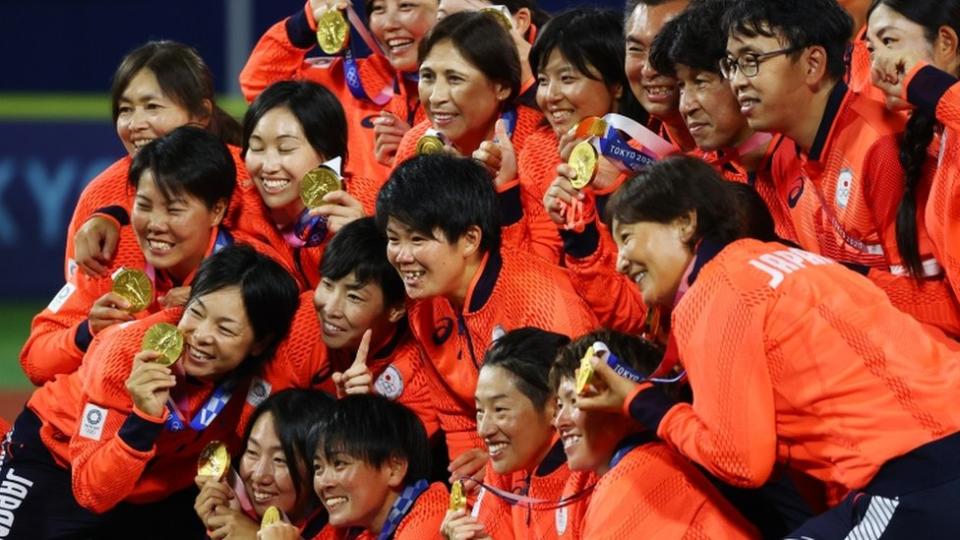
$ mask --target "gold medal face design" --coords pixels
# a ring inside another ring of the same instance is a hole
[[[502,25],[505,30],[510,31],[514,28],[511,19],[500,10],[494,7],[486,7],[479,10],[480,12],[493,17]]]
[[[112,291],[122,297],[129,302],[130,306],[129,311],[135,313],[142,311],[148,307],[153,301],[153,286],[148,276],[142,271],[134,269],[122,269],[116,275],[113,280]]]
[[[467,500],[461,480],[456,480],[451,487],[449,508],[451,511],[466,510]]]
[[[329,193],[342,189],[341,181],[335,172],[328,167],[320,166],[306,173],[302,179],[300,186],[300,197],[303,203],[307,208],[312,209],[319,207],[323,204],[323,197]]]
[[[262,517],[260,528],[262,529],[281,520],[281,516],[279,510],[274,506],[270,506],[264,513]]]
[[[590,384],[594,374],[594,369],[590,361],[594,354],[594,350],[591,345],[581,360],[579,369],[578,369],[576,377],[576,385],[575,389],[577,394],[582,394],[587,385]]]
[[[572,151],[567,162],[576,171],[576,178],[571,181],[571,185],[576,189],[580,190],[587,186],[593,179],[596,173],[598,160],[597,151],[590,142],[586,141],[577,144]]]
[[[165,366],[169,366],[173,364],[178,360],[182,353],[184,344],[184,337],[177,327],[168,323],[159,323],[150,327],[144,336],[142,344],[142,350],[149,350],[158,352],[163,355],[155,361]]]
[[[218,480],[223,478],[230,465],[230,457],[225,444],[219,441],[211,441],[203,450],[198,459],[198,474],[202,476],[208,476],[216,478]]]
[[[321,15],[317,22],[317,40],[321,49],[325,54],[332,55],[336,54],[345,48],[349,39],[350,27],[343,14],[340,10],[334,9],[330,9]]]
[[[426,155],[438,153],[445,151],[445,145],[443,140],[439,136],[433,135],[423,135],[418,141],[416,147],[416,155]]]

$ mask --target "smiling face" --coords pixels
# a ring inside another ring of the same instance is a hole
[[[644,302],[648,306],[660,305],[668,307],[672,306],[683,275],[692,260],[693,255],[687,243],[690,236],[689,225],[678,220],[668,224],[646,221],[631,223],[624,223],[614,220],[613,235],[618,248],[617,269],[620,273],[627,275],[640,289]]]
[[[136,73],[120,96],[116,124],[117,133],[125,149],[132,156],[141,148],[153,140],[163,136],[177,128],[189,124],[203,125],[201,120],[195,117],[184,107],[164,94],[152,70],[145,68]]]
[[[592,116],[601,117],[613,111],[622,92],[619,85],[612,87],[607,86],[596,72],[586,74],[580,71],[562,55],[559,49],[555,49],[550,53],[547,63],[539,72],[536,98],[537,104],[544,113],[554,132],[561,136],[583,119]]]
[[[569,469],[580,471],[592,471],[602,474],[608,466],[618,443],[629,433],[626,422],[618,413],[594,412],[581,411],[576,405],[577,401],[574,379],[567,377],[561,379],[557,399],[557,413],[553,423],[562,441]]]
[[[178,281],[183,281],[197,268],[206,255],[211,236],[222,220],[226,207],[226,201],[220,201],[211,209],[200,199],[188,193],[179,194],[169,201],[156,185],[152,171],[146,169],[138,182],[131,217],[131,225],[136,234],[138,242],[147,262],[156,268],[165,271]]]
[[[391,307],[385,305],[383,291],[379,285],[373,282],[361,283],[357,280],[355,274],[352,273],[338,280],[333,280],[326,277],[322,278],[314,293],[314,305],[321,323],[321,336],[325,344],[332,349],[354,349],[358,347],[365,331],[372,328],[375,341],[391,334],[391,329],[404,314],[403,306]]]
[[[329,456],[317,455],[314,461],[314,489],[329,514],[329,524],[336,527],[360,527],[378,532],[388,516],[391,506],[398,496],[406,470],[406,463],[389,462],[380,467],[375,467],[361,460],[341,452],[336,452]]]
[[[740,112],[738,103],[728,83],[720,74],[691,68],[679,63],[676,68],[680,92],[679,110],[691,135],[700,149],[710,151],[725,147],[732,147],[748,138],[752,132],[746,119]]]
[[[179,330],[183,333],[185,345],[181,361],[186,373],[195,378],[210,382],[215,382],[236,369],[247,357],[262,352],[263,347],[255,343],[255,336],[244,305],[241,289],[236,286],[230,286],[193,299],[187,306],[178,326]]]
[[[299,195],[301,181],[304,175],[325,161],[325,156],[320,155],[309,142],[299,121],[287,107],[277,107],[265,113],[257,123],[251,134],[245,159],[245,165],[265,204],[269,209],[291,215],[298,215],[304,208]]]
[[[431,125],[451,140],[464,155],[469,155],[485,140],[490,139],[503,102],[509,97],[511,90],[503,85],[492,81],[464,57],[448,38],[434,45],[420,67],[419,96]]]
[[[678,92],[676,79],[659,73],[649,64],[649,54],[655,38],[666,23],[686,8],[687,0],[672,0],[656,6],[649,6],[642,3],[637,5],[627,23],[625,70],[633,92],[644,109],[651,115],[663,121],[670,121],[678,116]]]
[[[375,0],[371,6],[369,16],[369,27],[394,69],[403,72],[415,72],[418,64],[418,47],[420,42],[437,21],[438,0]]]
[[[554,433],[551,423],[556,404],[549,400],[543,411],[538,411],[531,400],[517,388],[515,375],[503,368],[496,366],[484,366],[480,372],[475,393],[475,400],[477,415],[477,431],[487,447],[491,465],[498,474],[505,474],[516,471],[533,470],[547,453],[553,441]]]
[[[248,497],[252,503],[257,514],[261,516],[271,506],[275,506],[297,522],[303,515],[305,501],[298,504],[298,499],[291,475],[304,476],[305,472],[299,464],[288,463],[275,427],[275,421],[270,411],[259,416],[252,429],[239,465],[239,473]]]
[[[762,61],[759,66],[759,72],[754,77],[746,77],[739,68],[729,82],[740,105],[740,111],[754,131],[779,132],[790,135],[809,116],[809,112],[803,105],[809,102],[811,93],[806,84],[804,63],[797,60],[793,55],[781,54]],[[761,35],[750,37],[734,33],[728,40],[727,53],[737,59],[747,53],[760,54],[788,48],[789,44],[785,40]]]
[[[479,245],[479,229],[474,227],[454,243],[448,243],[443,232],[437,229],[432,236],[416,231],[392,217],[387,222],[386,232],[387,240],[387,257],[392,266],[397,269],[403,281],[407,296],[414,300],[438,296],[463,298],[471,277],[466,275],[470,258],[478,256],[477,252]]]

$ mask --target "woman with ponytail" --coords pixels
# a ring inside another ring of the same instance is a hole
[[[907,0],[875,0],[869,10],[867,38],[873,59],[873,82],[887,94],[887,106],[893,109],[912,109],[901,143],[900,160],[905,172],[905,185],[896,220],[896,239],[904,270],[924,288],[924,277],[937,273],[945,273],[954,297],[943,303],[955,308],[960,268],[949,254],[949,227],[952,221],[948,206],[951,202],[952,180],[955,176],[954,160],[945,155],[954,147],[949,120],[942,117],[953,93],[948,92],[960,69],[960,1]],[[923,253],[932,252],[936,259],[924,259]]]

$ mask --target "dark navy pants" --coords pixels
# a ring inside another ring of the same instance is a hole
[[[929,443],[886,463],[864,489],[850,494],[836,507],[812,519],[788,536],[791,540],[897,540],[901,539],[948,540],[960,539],[960,432]]]

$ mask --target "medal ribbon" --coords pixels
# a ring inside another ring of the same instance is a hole
[[[193,418],[189,425],[194,431],[202,431],[210,425],[230,401],[233,389],[236,387],[237,381],[235,377],[230,377],[215,388],[212,394]],[[169,399],[166,404],[170,413],[165,423],[168,430],[172,432],[179,432],[185,429],[185,421],[173,400]]]
[[[668,142],[644,126],[629,118],[615,113],[610,113],[603,117],[606,127],[605,131],[600,137],[595,137],[591,140],[599,154],[607,158],[616,165],[619,170],[626,172],[635,172],[674,152],[675,148]],[[627,143],[631,140],[640,145],[640,149],[636,149]],[[620,132],[624,133],[630,137],[626,141]]]
[[[659,365],[655,373],[648,376],[644,376],[631,367],[627,365],[608,349],[605,343],[599,341],[592,344],[596,355],[603,360],[603,353],[606,353],[605,363],[618,375],[636,383],[649,382],[661,384],[669,384],[678,382],[682,380],[686,377],[686,373],[684,369],[673,377],[667,378],[656,376],[661,369]]]
[[[472,480],[478,483],[484,490],[512,505],[520,504],[532,507],[536,506],[536,510],[547,510],[556,509],[570,505],[588,496],[593,490],[596,484],[593,484],[574,494],[557,500],[544,499],[540,499],[518,494],[495,487],[473,479]]]
[[[408,514],[416,500],[429,486],[428,480],[422,479],[413,484],[406,486],[401,494],[392,506],[384,525],[378,536],[378,540],[389,540],[393,535],[403,518]]]
[[[379,106],[385,106],[395,95],[392,82],[383,87],[377,95],[371,98],[367,93],[362,84],[356,59],[357,53],[351,40],[344,54],[344,67],[345,79],[351,93],[356,99],[373,103]],[[355,29],[372,53],[385,56],[382,50],[352,6],[348,6],[346,13],[351,26]]]

